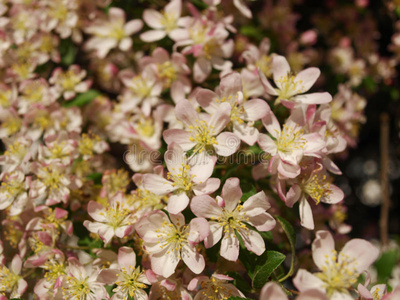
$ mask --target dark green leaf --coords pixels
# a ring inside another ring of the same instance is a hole
[[[296,236],[295,232],[293,228],[289,222],[283,218],[279,216],[275,216],[277,221],[278,221],[285,233],[289,241],[290,246],[291,250],[291,265],[287,275],[281,278],[280,281],[282,281],[289,277],[294,273],[295,255]]]
[[[276,268],[278,268],[285,259],[286,257],[285,255],[279,252],[275,251],[267,251],[257,259],[255,268],[252,280],[253,280],[253,287],[258,289],[262,288]]]
[[[241,201],[244,202],[249,198],[257,193],[257,191],[255,187],[256,186],[250,185],[250,190],[247,191],[243,193],[242,198],[241,196]]]
[[[88,174],[87,179],[91,180],[96,184],[101,184],[102,176],[104,174],[100,173],[93,173],[89,175]]]
[[[91,89],[86,92],[81,94],[80,94],[77,96],[72,100],[64,103],[63,106],[65,107],[69,107],[76,106],[81,107],[89,103],[98,96],[100,95],[100,92],[96,90],[92,89]]]
[[[77,50],[76,49],[73,43],[70,39],[64,39],[66,40],[61,40],[60,47],[60,49],[61,63],[68,66],[74,63]]]
[[[378,280],[380,281],[384,281],[391,276],[392,271],[394,267],[397,263],[400,258],[400,253],[396,250],[389,250],[385,252],[384,252],[379,259],[375,262],[375,266],[378,274]]]

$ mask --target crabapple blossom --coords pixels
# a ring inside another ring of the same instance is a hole
[[[97,278],[99,273],[98,269],[94,268],[90,265],[83,266],[78,259],[72,257],[68,259],[67,273],[64,277],[62,281],[62,299],[81,300],[94,300],[109,299],[109,295],[104,287],[104,284],[98,281]]]
[[[122,193],[118,193],[113,197],[111,198],[109,204],[105,206],[92,200],[88,205],[88,213],[96,222],[85,220],[83,224],[90,232],[97,233],[104,242],[105,244],[109,244],[111,240],[114,236],[121,238],[125,237],[133,232],[133,226],[135,219],[130,208],[127,204]]]
[[[20,214],[24,210],[26,205],[28,201],[28,195],[27,191],[29,187],[31,179],[31,176],[26,177],[22,171],[18,169],[10,173],[6,173],[2,178],[2,182],[0,188],[0,211],[9,208],[10,210],[10,215],[13,216]]]
[[[258,143],[261,149],[272,157],[268,166],[268,170],[272,175],[277,173],[284,178],[293,178],[299,175],[301,171],[299,164],[304,156],[320,156],[320,151],[324,149],[325,144],[321,136],[317,133],[304,133],[303,127],[299,124],[295,122],[299,110],[293,110],[291,118],[287,119],[282,129],[277,119],[273,113],[269,112],[262,120],[263,124],[272,138],[269,135],[261,133],[258,138]]]
[[[231,297],[244,297],[241,291],[240,291],[232,284],[228,282],[233,280],[233,278],[222,274],[213,273],[210,278],[206,276],[200,276],[192,279],[188,285],[188,290],[199,290],[193,300],[221,299],[227,299]]]
[[[118,251],[117,265],[111,265],[109,269],[105,269],[101,270],[98,279],[99,281],[110,285],[115,283],[118,286],[112,290],[116,293],[110,299],[126,299],[130,297],[136,300],[144,300],[149,298],[144,290],[150,283],[143,272],[141,272],[139,266],[136,267],[136,255],[132,248],[126,247],[121,247]]]
[[[101,58],[105,58],[110,50],[117,47],[122,51],[128,51],[132,46],[132,40],[130,36],[140,31],[143,25],[142,20],[131,20],[125,24],[125,14],[123,10],[115,7],[111,7],[108,12],[108,20],[95,21],[87,27],[85,28],[85,32],[94,36],[89,39],[84,46],[88,51],[95,50],[98,57]]]
[[[15,298],[20,298],[22,294],[26,291],[28,285],[27,283],[20,274],[22,267],[22,260],[20,255],[16,254],[13,258],[9,268],[2,264],[0,264],[0,293],[3,295],[8,294],[10,299]]]
[[[154,272],[167,278],[173,274],[181,258],[193,273],[198,274],[204,270],[205,264],[204,257],[196,250],[195,246],[209,235],[209,227],[205,218],[195,218],[191,220],[189,224],[185,224],[185,217],[181,214],[172,215],[167,216],[163,211],[155,211],[142,218],[135,226],[136,231],[142,239],[146,252],[150,255],[151,263],[151,267]]]
[[[293,108],[296,103],[307,104],[319,104],[328,103],[332,100],[332,96],[328,92],[320,93],[314,93],[302,95],[301,94],[306,93],[313,85],[320,75],[320,70],[316,68],[309,68],[302,71],[296,75],[292,75],[291,72],[290,67],[285,57],[277,55],[273,57],[272,64],[272,70],[273,78],[277,88],[273,88],[273,87],[263,73],[260,72],[261,80],[264,86],[266,92],[270,95],[279,97],[275,100],[275,104],[281,103],[289,108]]]
[[[179,39],[181,35],[181,31],[179,27],[183,26],[185,22],[184,18],[181,18],[182,0],[171,0],[164,8],[163,12],[159,12],[153,9],[146,9],[143,14],[143,19],[146,24],[153,29],[145,32],[140,35],[141,39],[146,42],[152,42],[160,40],[167,36],[174,40]]]
[[[240,200],[242,196],[242,192],[240,187],[238,178],[229,178],[223,186],[221,195],[214,199],[207,195],[203,195],[194,197],[190,206],[193,213],[197,216],[209,219],[210,232],[204,241],[206,248],[212,247],[222,239],[220,255],[230,261],[237,261],[239,254],[239,240],[235,233],[240,235],[246,248],[260,256],[265,250],[265,245],[264,241],[259,233],[249,228],[246,224],[253,226],[259,231],[269,231],[275,227],[276,222],[272,216],[265,211],[271,207],[264,192],[260,192],[250,197],[244,204],[240,204]]]
[[[179,145],[175,143],[170,143],[164,157],[168,170],[167,179],[161,176],[154,174],[145,174],[143,177],[143,184],[144,188],[158,195],[165,195],[174,192],[172,196],[169,197],[167,209],[169,213],[175,214],[179,213],[185,209],[194,195],[211,194],[219,188],[220,182],[219,178],[210,178],[217,158],[210,159],[206,165],[201,161],[199,162],[195,159],[188,160],[185,153]]]
[[[236,152],[240,144],[240,141],[235,134],[228,132],[221,132],[226,126],[230,122],[231,106],[229,103],[222,103],[213,115],[198,114],[189,101],[185,100],[186,101],[181,101],[176,105],[175,112],[177,119],[183,122],[188,130],[176,129],[171,129],[164,131],[163,137],[168,144],[174,142],[180,145],[183,150],[186,151],[193,149],[193,154],[195,155],[199,154],[209,156],[208,151],[213,150],[219,155],[224,156],[228,156]]]
[[[260,43],[258,48],[252,44],[247,45],[247,49],[243,52],[241,58],[245,60],[247,68],[251,71],[259,70],[269,79],[272,75],[272,54],[268,55],[269,49],[270,51],[270,46],[271,42],[268,38],[264,38]]]
[[[243,92],[242,79],[239,73],[234,72],[225,76],[222,79],[217,93],[206,89],[200,89],[195,95],[196,100],[205,111],[212,115],[216,113],[224,103],[229,103],[231,107],[230,118],[233,133],[237,135],[242,140],[252,146],[257,140],[259,132],[253,125],[255,121],[263,118],[270,110],[269,106],[264,100],[258,99],[254,99],[248,100],[244,98]]]
[[[83,78],[86,77],[86,71],[81,69],[79,65],[71,65],[65,73],[61,68],[56,68],[53,72],[51,78],[49,79],[49,83],[53,84],[55,93],[59,96],[62,95],[65,100],[70,100],[75,97],[76,94],[86,92],[89,88],[92,82],[91,80],[82,81]]]
[[[353,239],[346,243],[342,250],[338,253],[335,249],[334,240],[331,234],[327,231],[317,231],[315,240],[312,245],[312,254],[314,262],[321,271],[313,274],[303,269],[299,269],[293,281],[297,289],[301,292],[311,289],[316,289],[326,293],[329,299],[339,299],[348,300],[353,299],[348,290],[356,283],[359,276],[364,271],[377,259],[379,252],[377,248],[367,241],[360,239]]]
[[[303,170],[301,174],[296,179],[292,180],[292,185],[286,195],[280,194],[286,205],[292,207],[299,200],[299,208],[301,223],[301,225],[310,230],[314,229],[314,224],[311,207],[307,199],[312,199],[317,206],[321,202],[331,204],[335,204],[343,200],[344,194],[342,190],[335,185],[331,183],[325,172],[321,171],[322,167],[320,164],[316,163],[307,170]]]

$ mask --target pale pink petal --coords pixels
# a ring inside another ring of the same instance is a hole
[[[87,209],[90,216],[95,220],[99,222],[107,222],[107,219],[103,213],[105,208],[100,204],[92,200],[91,200],[88,205],[88,209]]]
[[[23,278],[21,278],[18,280],[17,289],[17,294],[20,295],[25,294],[23,293],[27,290],[28,284]]]
[[[302,88],[302,93],[307,92],[314,84],[320,75],[321,71],[317,68],[313,67],[312,68],[308,68],[298,73],[294,81],[299,84]]]
[[[213,193],[214,192],[219,188],[220,184],[220,179],[218,178],[209,178],[209,179],[202,183],[195,186],[194,185],[193,191],[196,196],[198,195],[209,194]]]
[[[326,264],[327,257],[331,257],[332,254],[335,249],[335,243],[331,234],[327,231],[324,231],[320,230],[322,231],[317,231],[315,240],[314,241],[312,245],[312,254],[314,262],[320,270],[324,270],[323,269]]]
[[[229,156],[236,152],[238,149],[240,145],[240,139],[234,134],[230,132],[222,132],[222,133],[218,135],[216,139],[217,143],[214,147],[216,151],[217,154],[223,156]]]
[[[290,72],[290,68],[289,64],[284,56],[277,55],[273,57],[272,67],[273,71],[273,77],[275,84],[280,88],[278,89],[282,89],[282,86],[280,82],[279,82],[282,77],[287,76]]]
[[[300,201],[299,209],[300,213],[301,225],[306,228],[310,230],[313,230],[314,228],[314,223],[312,210],[310,205],[304,196]]]
[[[262,119],[262,122],[264,126],[271,135],[276,139],[280,136],[281,132],[281,126],[279,122],[275,116],[272,111],[270,113],[266,113],[268,114]]]
[[[231,105],[228,103],[222,103],[219,107],[217,111],[213,114],[212,115],[208,123],[209,127],[211,127],[212,128],[215,135],[222,131],[225,127],[230,121]]]
[[[146,174],[144,175],[143,176],[143,187],[148,190],[158,195],[165,195],[175,190],[176,188],[171,184],[173,183],[160,176],[155,174]]]
[[[343,293],[338,291],[334,291],[332,295],[333,296],[330,296],[329,300],[354,300],[354,298],[347,292],[343,292]]]
[[[164,157],[168,170],[170,171],[172,175],[181,175],[182,171],[178,170],[181,168],[186,164],[186,157],[185,153],[181,147],[176,143],[170,143],[168,146],[168,150],[165,152]]]
[[[122,39],[119,44],[119,49],[122,51],[126,51],[130,49],[132,45],[132,39],[129,37]]]
[[[263,191],[260,192],[248,198],[246,202],[243,204],[243,208],[242,213],[246,213],[246,215],[252,217],[263,213],[271,207],[270,203],[268,201],[267,197]]]
[[[263,151],[274,156],[277,154],[277,146],[275,142],[269,135],[260,133],[258,137],[258,144]]]
[[[193,197],[191,202],[190,207],[192,211],[197,217],[212,218],[217,218],[222,214],[222,210],[221,208],[214,199],[207,195],[202,195]]]
[[[166,36],[166,32],[163,30],[151,30],[144,32],[141,34],[140,35],[140,39],[145,42],[149,43],[157,41],[162,39]]]
[[[244,229],[240,228],[238,231],[242,239],[247,250],[251,251],[257,255],[261,255],[265,250],[265,243],[263,239],[259,233],[255,231],[248,229],[249,228]]]
[[[187,151],[193,148],[196,144],[196,143],[190,141],[191,134],[188,132],[184,130],[180,129],[168,129],[163,132],[163,137],[166,143],[169,144],[173,142],[179,144],[184,151]]]
[[[20,256],[18,254],[14,256],[11,263],[10,270],[15,274],[20,274],[22,266],[22,260]]]
[[[112,285],[118,280],[118,276],[117,276],[120,271],[116,269],[105,269],[101,270],[98,277],[97,278],[98,281],[103,283]]]
[[[143,13],[143,19],[144,21],[149,27],[157,29],[161,29],[165,27],[162,25],[162,21],[163,17],[161,13],[153,9],[146,9]]]
[[[259,135],[259,131],[256,128],[245,123],[237,124],[239,123],[235,122],[233,124],[233,133],[244,142],[248,144],[249,145],[254,145],[257,141]]]
[[[195,62],[193,68],[193,75],[195,82],[200,83],[204,81],[210,74],[212,70],[212,65],[210,61],[204,57],[199,57]]]
[[[271,111],[269,106],[264,100],[258,99],[254,99],[248,101],[243,104],[243,107],[245,111],[245,115],[244,120],[249,121],[256,121],[265,117],[267,113]]]
[[[118,264],[122,267],[128,269],[129,269],[130,266],[135,267],[136,265],[136,255],[132,248],[128,247],[120,247],[118,251]]]
[[[240,74],[236,72],[232,72],[221,79],[220,86],[219,86],[221,94],[224,97],[229,97],[229,96],[233,97],[237,96],[238,93],[242,93],[242,83],[241,76]]]
[[[193,218],[189,224],[190,230],[187,239],[191,245],[196,245],[200,242],[202,241],[210,234],[209,225],[206,219],[202,218]]]
[[[156,274],[161,275],[167,278],[173,274],[180,260],[179,258],[180,256],[178,250],[176,250],[172,244],[168,244],[168,246],[158,253],[151,255],[150,260],[151,258],[151,265],[152,269]]]
[[[339,264],[344,260],[352,259],[355,261],[350,265],[349,263],[348,266],[349,268],[354,267],[357,272],[361,274],[363,272],[378,258],[379,254],[379,250],[373,245],[369,242],[365,240],[361,239],[353,239],[348,242],[344,246],[339,255],[339,259],[338,260]]]
[[[299,269],[296,275],[293,280],[293,283],[297,289],[301,292],[312,289],[316,289],[322,292],[326,291],[322,288],[325,286],[325,283],[320,279],[309,272],[303,269]]]
[[[124,25],[124,31],[127,36],[129,36],[141,30],[143,26],[143,22],[140,20],[136,19],[128,22]]]
[[[98,230],[98,234],[105,244],[108,244],[115,235],[115,234],[114,230],[110,227],[106,226],[108,227],[103,227]]]
[[[210,231],[208,237],[204,240],[204,244],[206,248],[210,248],[214,246],[217,242],[218,243],[222,236],[223,231],[223,227],[220,223],[211,221],[209,224]]]
[[[263,287],[260,293],[260,300],[269,300],[267,299],[276,300],[288,300],[288,298],[283,290],[281,289],[277,283],[273,282],[267,282]]]
[[[221,196],[224,199],[225,203],[225,210],[229,212],[232,212],[236,207],[239,203],[240,200],[242,196],[242,191],[240,187],[240,182],[238,178],[230,178],[228,179],[227,179],[222,189]]]
[[[323,92],[321,93],[315,93],[300,95],[298,95],[292,98],[293,101],[299,102],[305,104],[311,105],[312,104],[323,104],[328,103],[332,101],[332,96],[327,92]]]
[[[165,13],[174,15],[175,16],[178,18],[181,14],[182,4],[182,0],[171,0],[165,7],[164,9]]]
[[[234,0],[233,2],[236,8],[246,17],[250,19],[252,18],[252,13],[250,9],[243,3],[243,0]]]
[[[300,198],[302,194],[302,192],[301,188],[298,184],[294,184],[289,190],[286,196],[285,203],[288,207],[293,207],[293,206]]]
[[[231,232],[231,230],[228,230],[230,231],[225,233],[222,239],[220,251],[220,255],[226,259],[232,261],[237,261],[239,254],[239,241],[234,232]]]
[[[184,245],[181,251],[181,255],[182,259],[189,268],[193,273],[198,274],[202,272],[204,270],[205,266],[205,261],[203,256],[197,252],[191,247],[187,245]]]
[[[253,226],[259,231],[269,231],[273,229],[275,227],[276,223],[275,219],[269,214],[265,212],[258,215],[251,217],[249,217],[249,219],[248,223]]]
[[[210,90],[206,89],[200,88],[194,97],[195,99],[204,110],[208,113],[212,114],[216,112],[218,110],[219,106],[215,100],[218,99],[218,95],[214,92]]]
[[[199,120],[199,117],[193,106],[189,101],[185,100],[183,100],[178,103],[175,108],[175,114],[177,119],[181,121],[186,125],[188,126],[190,125],[195,126],[196,124],[196,120]]]
[[[168,201],[167,210],[169,213],[173,214],[177,214],[181,212],[188,206],[190,198],[189,200],[189,198],[185,192],[180,192],[180,193],[170,196]]]
[[[264,88],[266,93],[270,95],[277,96],[278,94],[264,74],[259,69],[259,74],[261,82]]]
[[[338,187],[336,185],[330,184],[330,189],[331,193],[321,198],[321,202],[322,202],[330,204],[335,204],[343,200],[344,198],[344,192]]]

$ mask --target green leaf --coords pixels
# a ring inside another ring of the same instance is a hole
[[[245,279],[242,274],[235,272],[229,272],[226,274],[234,279],[233,284],[241,291],[245,293],[250,293],[252,290],[251,286],[249,284]]]
[[[94,99],[101,94],[99,91],[92,89],[91,89],[86,92],[81,94],[80,94],[77,96],[72,100],[64,103],[63,106],[68,108],[69,107],[76,106],[81,107],[89,103]]]
[[[245,36],[249,37],[254,38],[257,40],[260,40],[260,37],[263,37],[262,31],[258,28],[252,25],[245,25],[240,28],[240,33]]]
[[[276,220],[278,221],[285,233],[289,241],[290,246],[291,250],[291,265],[289,270],[287,274],[283,277],[279,279],[279,281],[283,281],[289,277],[294,273],[295,255],[296,236],[295,232],[293,228],[289,222],[283,218],[279,216],[275,216]]]
[[[257,193],[256,187],[254,185],[250,185],[250,190],[247,191],[243,193],[242,198],[241,196],[241,201],[244,202],[249,198]]]
[[[394,267],[397,263],[400,258],[400,254],[397,250],[393,249],[385,252],[381,255],[379,259],[375,262],[375,266],[377,270],[378,276],[378,281],[383,282],[390,278],[392,271]]]
[[[252,284],[254,288],[261,289],[268,280],[271,275],[282,263],[285,260],[286,256],[280,252],[274,251],[267,251],[256,260],[256,267],[253,276],[252,280]]]
[[[93,181],[96,184],[101,184],[102,176],[104,174],[100,173],[96,172],[97,173],[93,173],[87,176],[86,178]]]
[[[65,39],[60,41],[60,49],[61,63],[68,66],[74,63],[77,50],[74,45],[72,41],[69,39]]]

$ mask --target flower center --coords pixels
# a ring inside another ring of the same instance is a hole
[[[3,182],[2,181],[0,189],[1,193],[6,193],[7,195],[7,197],[14,197],[24,191],[24,182],[22,182],[13,178],[14,179],[10,179],[10,175],[6,175]]]
[[[133,298],[135,295],[136,290],[141,289],[145,289],[147,286],[139,280],[139,276],[143,274],[140,272],[140,268],[138,267],[135,269],[130,266],[129,265],[129,270],[127,270],[123,267],[121,273],[117,274],[119,278],[117,282],[115,283],[119,286],[112,291],[116,292],[121,291],[129,294],[129,296]]]
[[[164,85],[167,89],[168,88],[171,86],[172,82],[176,81],[177,77],[177,72],[173,65],[170,61],[167,61],[162,64],[160,64],[158,65],[159,77],[164,80]]]
[[[329,298],[333,295],[334,292],[347,293],[347,291],[351,286],[357,282],[359,275],[355,269],[354,264],[355,259],[347,256],[343,254],[340,254],[340,264],[337,260],[337,252],[333,250],[330,256],[326,255],[325,264],[320,273],[314,274],[319,278],[325,283],[325,287]]]
[[[162,223],[162,224],[160,229],[156,229],[157,237],[161,239],[157,242],[162,243],[160,246],[161,249],[169,245],[172,247],[170,249],[167,253],[172,250],[180,251],[183,245],[187,243],[187,238],[189,234],[186,230],[187,226],[179,226],[181,225],[176,226],[173,224],[166,221]],[[180,254],[179,255],[179,259],[181,259]]]
[[[173,181],[172,185],[175,187],[176,185],[180,190],[189,191],[190,191],[193,185],[192,179],[196,176],[189,173],[190,169],[190,166],[186,164],[182,164],[182,165],[178,170],[178,174],[172,175],[170,171],[167,174],[167,178]],[[175,171],[175,167],[171,170]]]
[[[321,198],[324,198],[328,196],[332,193],[332,190],[330,189],[330,185],[327,179],[326,175],[320,175],[316,174],[312,176],[312,177],[305,185],[303,189],[305,193],[309,195],[316,203],[316,204],[320,204]]]
[[[175,14],[171,14],[166,12],[163,12],[163,16],[160,21],[161,25],[164,27],[166,32],[168,33],[174,29],[176,28],[177,17]]]
[[[303,148],[306,142],[302,137],[303,133],[303,130],[296,126],[297,127],[287,126],[285,123],[283,126],[283,130],[277,142],[277,148],[279,152],[288,153],[292,153],[294,149],[299,149]]]
[[[74,278],[76,277],[67,276],[67,280],[69,287],[69,295],[65,295],[65,292],[63,293],[64,299],[70,299],[73,297],[77,297],[74,299],[87,299],[86,296],[91,293],[91,291],[88,284],[88,277],[86,277],[82,279]],[[62,289],[66,290],[66,287]]]
[[[8,293],[12,292],[15,287],[17,286],[18,282],[22,277],[17,275],[4,266],[0,266],[0,292],[1,294]]]
[[[303,93],[305,90],[301,80],[297,81],[295,81],[296,76],[294,75],[288,74],[284,76],[283,76],[276,81],[280,83],[281,87],[280,89],[276,89],[280,99],[289,99],[294,95]]]
[[[49,262],[51,261],[44,263],[44,269],[48,270],[47,271],[44,276],[46,280],[47,281],[52,283],[53,285],[57,279],[60,275],[62,275],[66,274],[65,271],[65,266],[63,262],[59,263],[55,261]]]
[[[125,225],[126,217],[130,215],[130,210],[124,207],[124,204],[119,202],[117,200],[113,206],[108,206],[105,210],[105,212],[101,212],[100,215],[102,215],[106,217],[108,221],[108,224],[115,229],[119,228],[120,226]]]
[[[212,300],[224,300],[229,299],[232,294],[230,290],[223,286],[221,280],[216,279],[215,277],[211,277],[210,281],[205,281],[201,283],[201,293],[204,297],[204,298]]]
[[[213,126],[209,126],[204,120],[195,120],[196,125],[192,126],[191,124],[189,127],[189,132],[193,134],[192,135],[189,139],[190,141],[194,142],[198,145],[195,146],[194,153],[200,153],[207,147],[205,146],[213,145],[217,144],[216,138],[214,136],[215,132],[214,134]]]

